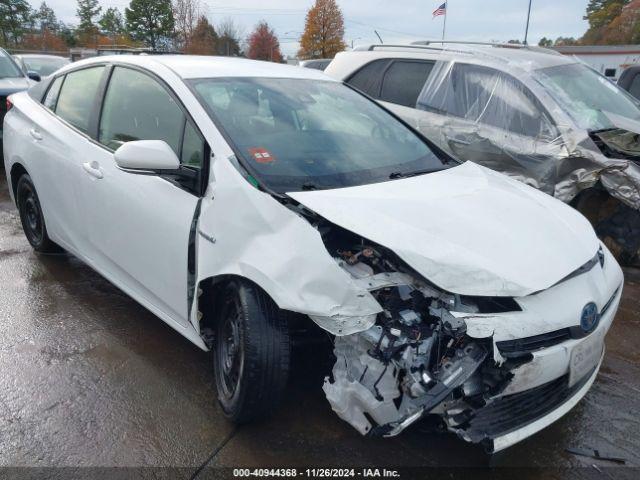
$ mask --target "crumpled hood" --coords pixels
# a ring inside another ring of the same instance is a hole
[[[473,163],[468,161],[461,166],[422,176],[362,186],[330,190],[288,193],[291,197],[331,222],[392,250],[419,273],[439,287],[453,293],[482,296],[524,296],[550,287],[593,258],[599,247],[599,242],[589,222],[578,212],[554,198],[514,180]]]
[[[7,96],[17,92],[23,91],[28,89],[31,85],[30,81],[26,78],[0,78],[0,95]]]

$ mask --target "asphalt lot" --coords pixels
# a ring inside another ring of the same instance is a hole
[[[628,270],[622,306],[607,339],[607,353],[601,373],[587,397],[564,418],[536,436],[490,459],[481,448],[466,444],[449,434],[434,434],[418,426],[393,439],[366,439],[334,415],[320,388],[322,375],[313,358],[303,358],[292,380],[286,402],[276,416],[259,424],[234,428],[225,421],[216,403],[211,358],[72,256],[41,256],[34,254],[23,235],[16,210],[9,198],[4,171],[0,168],[0,467],[185,467],[172,473],[171,477],[213,476],[219,467],[351,466],[406,467],[494,467],[527,467],[520,476],[536,478],[636,476],[640,462],[640,271]],[[566,447],[598,449],[602,455],[624,456],[630,469],[565,452]]]

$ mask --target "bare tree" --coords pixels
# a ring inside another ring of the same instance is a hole
[[[202,14],[202,10],[200,0],[173,0],[173,11],[175,22],[175,34],[176,47],[181,50],[185,49],[193,33],[198,20]]]
[[[242,51],[246,45],[244,45],[245,32],[243,28],[234,22],[234,20],[230,18],[225,18],[217,25],[216,30],[218,34],[218,55],[229,56],[240,56]]]

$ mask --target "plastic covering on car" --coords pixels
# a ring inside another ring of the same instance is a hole
[[[420,115],[416,127],[441,147],[461,160],[470,160],[514,177],[567,203],[573,200],[579,193],[600,183],[614,197],[635,210],[640,209],[640,122],[613,112],[597,111],[606,121],[601,128],[587,129],[566,110],[586,114],[589,106],[562,94],[562,88],[554,88],[544,69],[535,69],[531,62],[515,61],[508,55],[502,60],[491,54],[487,64],[494,65],[501,60],[504,64],[495,68],[462,61],[446,61],[437,63],[418,99],[417,108],[432,115]],[[615,85],[603,83],[602,88],[619,89]],[[577,63],[573,67],[586,69],[590,67]],[[473,57],[476,62],[483,54],[479,48],[479,53]],[[552,62],[564,67],[572,64]]]

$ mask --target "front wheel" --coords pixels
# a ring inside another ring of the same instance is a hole
[[[279,403],[288,380],[290,353],[290,344],[288,328],[285,318],[271,299],[262,291],[248,282],[234,281],[226,287],[217,306],[217,322],[214,361],[214,370],[219,402],[224,413],[231,420],[237,423],[245,423],[267,416],[273,412]]]
[[[610,250],[619,263],[626,266],[636,265],[638,263],[640,247],[640,212],[635,210],[609,195],[606,191],[596,188],[583,191],[572,203],[576,209],[582,213],[592,224],[596,232]]]

